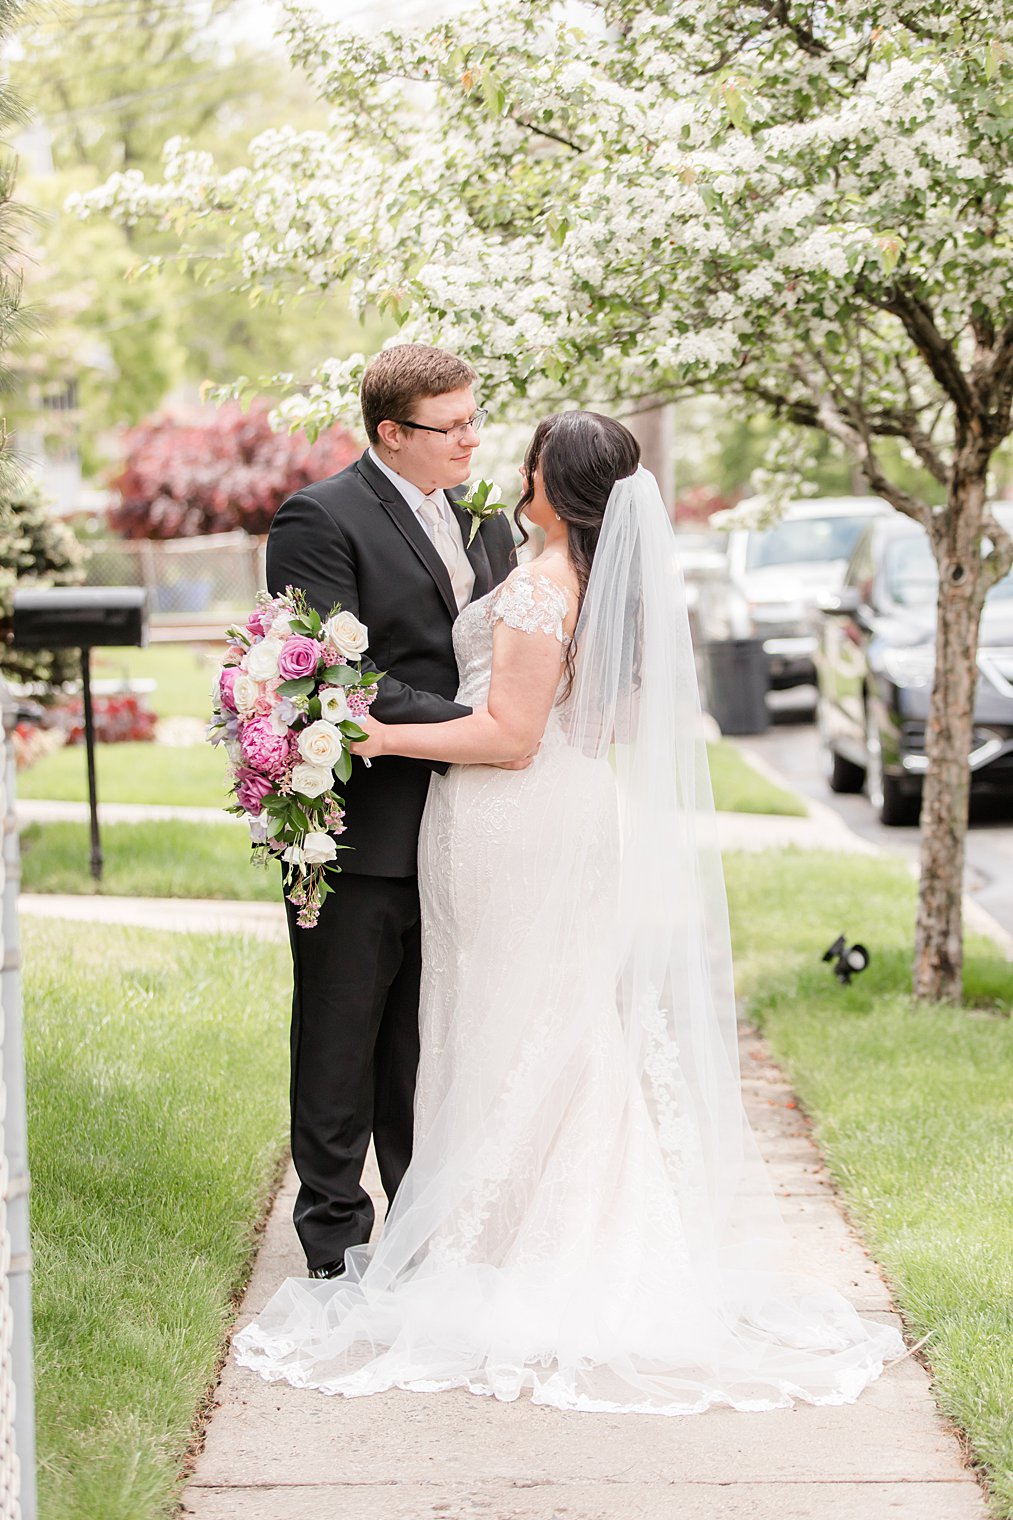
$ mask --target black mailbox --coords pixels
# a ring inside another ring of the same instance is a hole
[[[101,880],[102,869],[94,746],[94,719],[90,674],[90,649],[95,646],[145,645],[147,634],[147,593],[143,587],[57,587],[53,588],[15,590],[13,608],[14,644],[31,649],[76,648],[80,649],[91,837],[91,869],[94,879]]]
[[[15,591],[13,614],[14,643],[23,647],[47,649],[75,647],[142,645],[146,642],[147,592],[140,587],[56,587],[41,589],[20,589]]]

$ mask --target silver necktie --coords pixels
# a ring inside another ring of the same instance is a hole
[[[419,505],[418,513],[429,529],[433,544],[447,568],[458,608],[461,612],[471,599],[475,581],[475,573],[465,553],[459,532],[449,526],[437,501],[427,495]]]

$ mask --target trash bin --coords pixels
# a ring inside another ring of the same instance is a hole
[[[766,699],[768,683],[767,667],[762,638],[734,638],[704,643],[705,691],[708,709],[724,735],[741,735],[761,733],[767,729],[769,721]]]

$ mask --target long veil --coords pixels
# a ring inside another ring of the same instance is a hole
[[[779,1211],[746,1122],[740,1092],[733,967],[724,881],[685,590],[668,516],[654,475],[642,467],[616,484],[611,493],[576,634],[577,670],[572,702],[563,723],[569,742],[587,755],[609,754],[617,776],[622,848],[617,955],[618,1000],[631,1066],[639,1072],[671,1178],[682,1200],[694,1256],[709,1278],[713,1269],[736,1260],[735,1244],[748,1238],[750,1269],[756,1271],[758,1245],[776,1250],[785,1237]]]
[[[351,1396],[397,1387],[425,1391],[453,1387],[514,1399],[526,1387],[535,1401],[569,1409],[683,1415],[720,1403],[747,1410],[852,1400],[904,1348],[896,1329],[863,1320],[837,1291],[793,1272],[788,1235],[742,1106],[728,917],[686,603],[670,524],[654,476],[641,467],[611,491],[577,628],[572,690],[553,709],[536,764],[523,773],[460,765],[432,785],[420,842],[419,877],[423,903],[422,1045],[413,1159],[375,1248],[348,1251],[345,1278],[321,1282],[290,1278],[235,1342],[237,1359],[265,1377]],[[491,665],[489,619],[478,605],[463,613],[455,633],[467,672]],[[544,628],[546,588],[533,576],[514,594],[519,627]]]

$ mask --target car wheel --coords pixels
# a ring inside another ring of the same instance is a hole
[[[862,792],[865,782],[865,772],[863,768],[844,758],[833,749],[829,736],[829,727],[826,721],[823,700],[821,696],[816,703],[816,722],[825,776],[830,790],[836,794],[854,794]]]
[[[903,788],[898,778],[883,771],[880,732],[868,702],[866,708],[866,750],[868,757],[868,765],[865,776],[865,788],[870,802],[883,826],[896,827],[918,824],[920,811],[920,796],[910,796]]]

